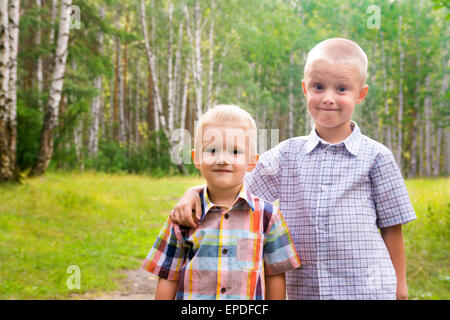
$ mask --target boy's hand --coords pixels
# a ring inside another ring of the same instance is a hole
[[[183,196],[170,212],[170,218],[174,223],[185,226],[193,228],[197,227],[199,221],[201,217],[202,212],[199,193],[205,187],[201,186],[196,186],[198,187],[193,187],[187,190]]]

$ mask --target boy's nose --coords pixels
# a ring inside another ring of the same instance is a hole
[[[228,158],[226,153],[224,152],[218,152],[220,153],[216,153],[216,163],[219,164],[229,164],[230,162]]]
[[[327,105],[331,105],[335,104],[335,101],[331,92],[327,91],[327,93],[326,91],[323,99],[322,102]]]

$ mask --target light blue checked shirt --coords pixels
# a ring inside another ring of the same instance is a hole
[[[399,224],[403,224],[416,219],[400,170],[396,164],[391,151],[381,144],[361,134],[360,130],[356,123],[352,122],[352,134],[339,144],[329,144],[318,136],[314,128],[308,136],[297,137],[286,140],[262,155],[256,169],[245,177],[251,193],[271,201],[279,199],[280,209],[283,214],[302,262],[302,267],[286,273],[288,299],[396,299],[396,275],[387,249],[378,229]]]

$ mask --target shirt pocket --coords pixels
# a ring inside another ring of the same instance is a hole
[[[264,237],[263,233],[243,232],[239,233],[237,238],[236,259],[238,266],[243,270],[251,271],[258,270],[262,267],[262,263],[263,243]]]

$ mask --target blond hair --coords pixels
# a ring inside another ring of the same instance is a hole
[[[198,152],[202,152],[202,136],[203,128],[209,125],[223,125],[242,129],[249,131],[250,143],[250,153],[256,153],[257,135],[257,129],[255,121],[247,111],[235,105],[229,104],[221,104],[213,107],[202,115],[196,125],[194,136],[194,149]]]
[[[367,78],[367,70],[368,60],[366,54],[356,42],[343,38],[332,38],[323,41],[318,44],[309,51],[305,65],[304,72],[304,78],[306,79],[308,70],[313,62],[317,60],[324,60],[333,63],[343,63],[352,65],[356,67],[360,74],[363,85]]]

